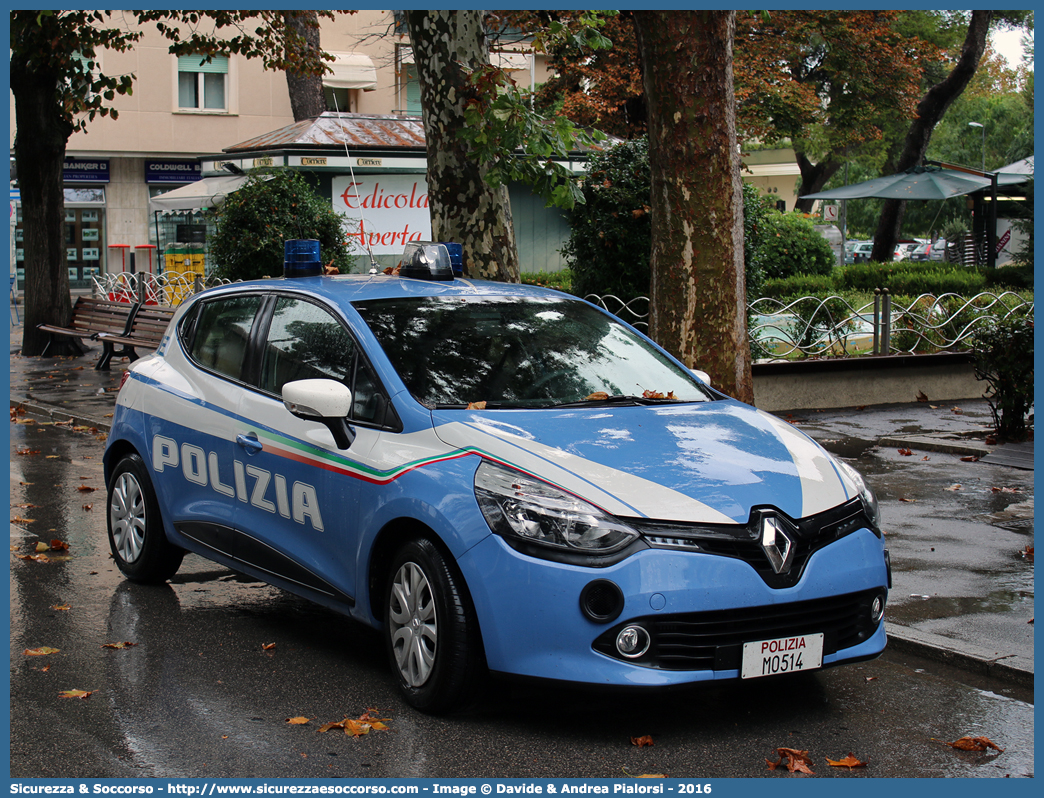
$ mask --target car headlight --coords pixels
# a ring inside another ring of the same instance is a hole
[[[639,533],[591,504],[552,485],[505,466],[486,460],[477,469],[474,489],[479,506],[491,530],[511,540],[535,544],[546,551],[545,557],[555,551],[583,555],[605,555],[618,552],[639,538]]]
[[[880,537],[882,533],[880,509],[876,495],[859,472],[853,467],[844,461],[836,460],[839,466],[851,479],[855,485],[867,516],[870,522],[870,527],[873,532]]]

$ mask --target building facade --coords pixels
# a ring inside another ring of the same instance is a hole
[[[232,56],[205,62],[199,56],[170,56],[166,39],[147,25],[140,43],[126,52],[99,52],[100,69],[108,74],[135,74],[134,94],[114,99],[119,118],[101,117],[70,138],[65,166],[66,243],[70,279],[74,288],[89,288],[91,275],[126,270],[133,254],[136,269],[163,270],[170,244],[199,245],[201,218],[190,213],[159,218],[150,200],[203,177],[225,158],[249,167],[270,158],[290,166],[293,148],[243,147],[294,125],[284,72],[265,71],[259,61]],[[419,88],[408,38],[399,13],[389,10],[365,10],[322,21],[321,47],[336,57],[324,82],[328,110],[418,123],[421,114]],[[563,265],[557,250],[568,231],[568,220],[520,186],[512,186],[510,196],[524,271],[556,270]],[[527,88],[545,81],[548,75],[543,56],[532,53],[523,37],[498,39],[490,59],[507,69],[519,87]],[[356,175],[426,174],[422,145],[360,151],[370,162],[355,166]],[[782,162],[763,178],[763,193],[793,194],[795,182]],[[21,219],[17,191],[12,189],[12,273],[21,267]],[[331,147],[328,167],[314,167],[335,204],[334,183],[345,166]],[[13,148],[15,132],[12,96],[10,143]],[[132,27],[130,18],[116,21]]]

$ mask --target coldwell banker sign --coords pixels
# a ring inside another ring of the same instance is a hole
[[[169,161],[145,160],[145,179],[147,183],[189,183],[201,179],[201,168],[199,163],[195,161]]]
[[[368,244],[374,255],[401,255],[407,242],[430,240],[431,230],[426,181],[422,175],[410,174],[356,175],[354,180],[349,176],[334,177],[332,181],[332,199],[333,209],[348,219],[349,240],[364,251]]]

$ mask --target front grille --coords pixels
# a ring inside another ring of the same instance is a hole
[[[767,509],[772,514],[784,520],[792,535],[795,552],[788,571],[779,574],[775,573],[759,541],[759,526],[762,508],[754,508],[747,524],[691,524],[634,519],[625,520],[641,532],[644,539],[651,547],[700,552],[742,560],[752,567],[771,588],[791,587],[797,583],[809,558],[818,550],[858,529],[871,526],[860,500],[855,499],[830,510],[796,521],[775,510]]]
[[[637,624],[649,631],[652,641],[650,648],[641,658],[626,661],[647,667],[668,670],[727,670],[740,668],[743,643],[805,634],[824,633],[824,656],[864,642],[873,635],[879,625],[871,620],[870,606],[875,596],[885,593],[883,588],[815,600],[746,608],[642,617],[617,624],[596,639],[592,648],[608,656],[622,660],[615,647],[616,636],[625,625]]]

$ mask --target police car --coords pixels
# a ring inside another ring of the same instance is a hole
[[[757,678],[874,658],[885,648],[884,610],[891,575],[875,496],[859,474],[788,423],[721,394],[643,335],[588,302],[546,289],[456,278],[442,245],[417,245],[399,274],[319,276],[318,262],[288,260],[286,277],[208,289],[180,305],[157,352],[134,362],[120,391],[105,456],[110,546],[124,576],[143,583],[168,580],[189,551],[332,608],[381,630],[399,686],[410,705],[433,714],[462,706],[489,672],[600,685],[664,687],[707,680]]]

